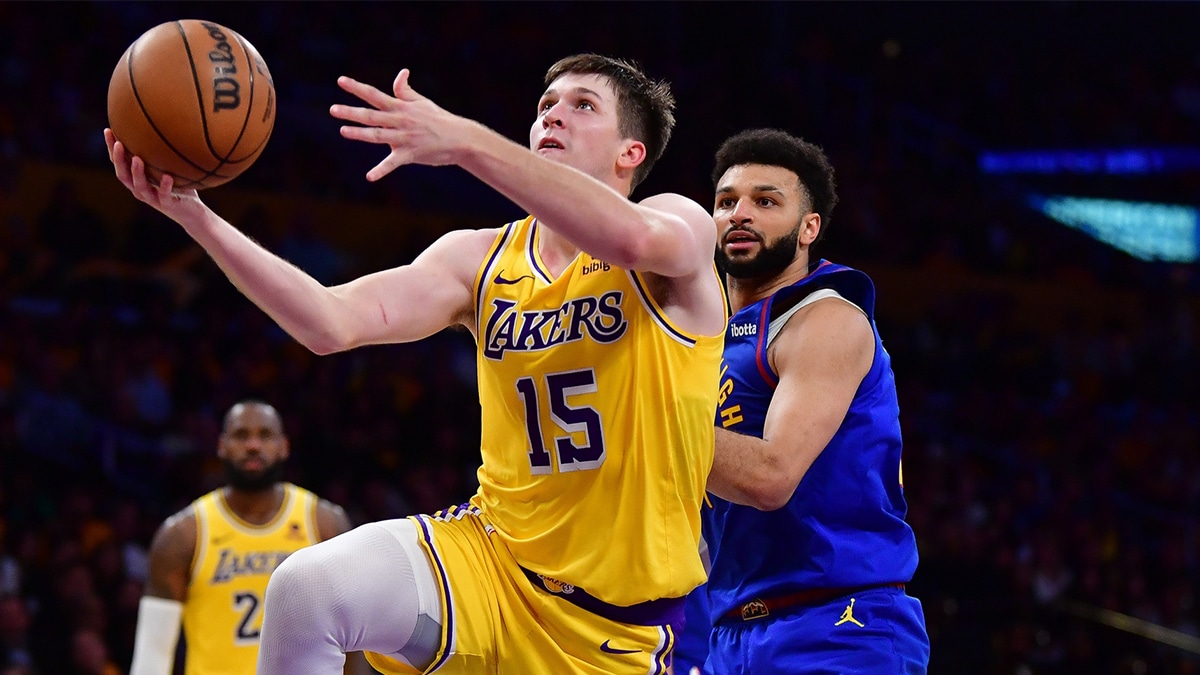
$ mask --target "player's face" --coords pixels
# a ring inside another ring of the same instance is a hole
[[[567,73],[554,80],[543,94],[538,103],[537,116],[530,130],[530,148],[539,155],[571,166],[601,180],[608,180],[623,149],[623,140],[619,132],[618,96],[606,77],[592,74]]]
[[[754,164],[730,167],[719,181],[715,197],[713,215],[718,233],[716,254],[719,265],[733,278],[769,278],[779,274],[795,261],[800,241],[811,243],[819,226],[819,216],[809,211],[808,200],[795,173],[782,167]]]
[[[218,455],[224,464],[229,482],[236,488],[252,491],[266,489],[278,481],[282,473],[283,464],[289,453],[289,445],[282,429],[282,424],[276,411],[268,406],[251,404],[236,406],[227,417],[226,424],[219,442]]]

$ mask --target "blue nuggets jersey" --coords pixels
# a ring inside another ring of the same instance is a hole
[[[704,511],[704,532],[713,562],[707,587],[714,621],[748,601],[815,589],[845,588],[909,582],[917,566],[915,535],[904,519],[907,509],[902,488],[899,410],[889,356],[882,345],[874,319],[874,287],[869,277],[860,271],[821,260],[811,274],[767,298],[741,309],[731,318],[726,336],[716,426],[761,438],[766,413],[778,380],[767,358],[769,326],[775,316],[818,290],[831,289],[863,310],[870,322],[875,336],[874,362],[858,389],[842,425],[806,473],[789,502],[782,509],[766,512],[713,497],[713,509]]]

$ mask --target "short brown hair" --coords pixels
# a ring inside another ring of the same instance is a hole
[[[644,180],[657,160],[661,157],[671,136],[675,122],[674,111],[675,101],[668,82],[651,80],[636,62],[588,53],[565,57],[550,67],[543,82],[548,86],[562,75],[570,73],[599,75],[607,78],[618,96],[618,129],[623,136],[640,141],[646,146],[647,158],[635,169],[631,189]]]

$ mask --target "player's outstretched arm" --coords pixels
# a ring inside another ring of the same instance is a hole
[[[356,124],[341,127],[344,138],[390,146],[390,154],[367,173],[368,180],[378,180],[400,166],[412,163],[428,165],[459,165],[533,215],[587,253],[623,268],[656,273],[668,277],[685,277],[710,271],[716,235],[710,214],[696,202],[678,194],[660,194],[635,203],[602,182],[578,170],[543,157],[472,120],[448,112],[411,88],[408,69],[403,69],[396,78],[391,96],[371,86],[348,77],[339,78],[338,85],[372,107],[333,105],[329,111],[333,117]],[[645,146],[635,142],[620,160],[630,172],[644,160]]]
[[[195,517],[190,506],[165,521],[159,528],[152,541],[149,552],[149,577],[139,608],[130,675],[170,675],[173,670],[191,564],[195,552],[197,529]]]
[[[537,155],[489,130],[480,127],[474,134],[475,139],[460,165],[537,217],[540,223],[552,229],[589,254],[623,268],[654,273],[671,279],[711,274],[716,233],[711,214],[693,200],[675,193],[657,194],[635,203],[609,186],[580,171]]]
[[[259,245],[202,203],[194,190],[173,191],[169,174],[156,186],[146,180],[143,161],[129,155],[108,129],[104,134],[118,178],[138,198],[179,223],[205,250],[237,288],[299,342],[320,355],[345,350],[361,345],[411,341],[426,337],[471,315],[472,303],[471,288],[477,268],[495,235],[495,231],[464,231],[447,234],[409,266],[392,269],[334,287],[326,287],[300,269]]]
[[[768,409],[761,439],[716,427],[714,464],[707,485],[709,491],[727,500],[767,511],[783,507],[794,493],[804,475],[835,434],[847,414],[856,391],[873,363],[874,334],[865,315],[857,308],[841,300],[833,298],[816,301],[793,316],[773,344],[772,363],[780,379]]]

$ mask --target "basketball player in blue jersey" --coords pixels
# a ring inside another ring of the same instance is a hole
[[[499,228],[450,232],[407,264],[330,288],[256,244],[204,205],[194,190],[173,191],[170,175],[151,185],[140,158],[130,157],[108,129],[104,132],[117,177],[134,195],[182,225],[244,293],[303,345],[322,355],[368,345],[416,341],[451,326],[464,325],[476,338],[482,420],[480,488],[470,502],[437,514],[369,524],[291,555],[270,578],[258,666],[260,675],[338,674],[346,651],[364,650],[383,673],[667,673],[686,594],[705,579],[699,552],[700,508],[711,463],[719,367],[727,304],[712,258],[716,237],[711,217],[699,204],[678,194],[657,194],[634,202],[628,197],[663,152],[674,125],[674,101],[667,84],[649,79],[634,63],[585,53],[563,59],[548,70],[525,148],[474,121],[449,113],[412,89],[407,69],[399,71],[391,95],[344,76],[338,84],[366,106],[332,106],[345,138],[388,146],[388,156],[366,174],[374,182],[404,164],[459,165],[531,214]]]
[[[776,129],[746,130],[726,140],[716,153],[714,217],[718,234],[717,259],[726,274],[732,316],[727,330],[716,420],[716,454],[708,485],[713,507],[705,510],[705,533],[712,565],[706,590],[712,629],[705,673],[766,675],[772,673],[896,675],[926,673],[930,649],[920,602],[904,591],[918,560],[914,534],[905,519],[897,393],[890,362],[874,323],[874,284],[863,272],[810,256],[811,248],[825,231],[837,200],[833,170],[820,148]]]
[[[231,407],[225,415],[217,451],[227,477],[227,484],[197,499],[162,523],[150,546],[150,576],[140,603],[130,675],[170,675],[174,670],[176,647],[182,625],[186,648],[185,675],[249,675],[255,673],[262,616],[262,601],[270,576],[280,561],[301,548],[350,530],[350,522],[342,508],[280,478],[290,449],[279,414],[273,406],[258,400],[244,400]],[[361,654],[347,660],[347,674],[367,667]]]

